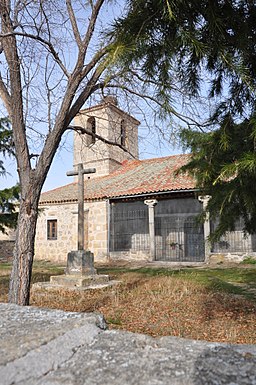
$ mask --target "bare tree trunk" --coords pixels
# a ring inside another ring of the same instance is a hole
[[[62,55],[65,51],[64,45],[56,43],[56,48],[53,42],[57,39],[51,37],[53,27],[55,37],[55,16],[51,17],[47,9],[48,1],[45,5],[46,13],[44,11],[44,2],[39,2],[37,13],[37,3],[31,3],[31,15],[29,1],[12,2],[5,0],[0,0],[0,49],[4,56],[4,63],[1,67],[0,80],[0,97],[4,103],[12,125],[16,159],[21,191],[18,225],[14,251],[14,258],[9,291],[9,302],[21,305],[28,305],[34,252],[34,244],[38,211],[38,203],[43,184],[63,134],[74,117],[91,95],[106,86],[114,77],[105,71],[112,61],[107,60],[110,55],[111,47],[107,38],[106,45],[92,53],[90,60],[86,63],[89,45],[95,43],[92,39],[99,13],[105,0],[89,1],[91,16],[84,34],[80,34],[78,20],[71,1],[66,1],[68,15],[74,38],[77,55],[74,66],[70,65],[70,70],[65,66],[66,58]],[[31,163],[32,155],[28,139],[29,135],[28,130],[38,119],[44,121],[44,113],[39,118],[33,110],[35,98],[34,92],[25,92],[29,89],[33,90],[39,87],[43,78],[46,84],[40,91],[40,98],[45,102],[44,92],[50,92],[47,97],[48,105],[49,130],[36,165],[33,169]],[[23,113],[26,102],[29,114]],[[40,64],[37,63],[36,51],[40,57]],[[30,67],[32,62],[32,74],[25,69]],[[56,69],[60,70],[59,75],[55,77]],[[107,143],[111,143],[106,138],[100,138]],[[66,15],[63,11],[63,20],[66,20]],[[59,32],[64,28],[61,22],[60,27]],[[31,26],[27,21],[28,17],[31,21]],[[56,105],[51,112],[52,104]],[[53,128],[51,122],[53,118],[54,122]],[[47,28],[41,27],[45,24]]]
[[[30,184],[25,199],[21,199],[16,238],[13,257],[14,256],[13,264],[10,281],[9,298],[9,302],[15,303],[21,305],[29,305],[30,288],[34,251],[34,244],[38,212],[37,207],[38,200],[33,192],[33,186]]]

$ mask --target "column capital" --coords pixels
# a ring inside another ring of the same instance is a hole
[[[203,207],[205,210],[207,206],[209,201],[211,198],[211,196],[209,195],[200,195],[199,197],[198,195],[198,200],[203,203]]]
[[[209,195],[200,195],[199,197],[198,195],[198,199],[201,203],[202,202],[208,201],[207,202],[210,200],[211,196]]]
[[[150,199],[152,200],[144,200],[144,204],[148,205],[149,207],[153,207],[159,202],[155,199]]]

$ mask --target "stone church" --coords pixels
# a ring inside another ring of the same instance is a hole
[[[234,253],[242,254],[251,252],[255,249],[256,243],[253,236],[245,238],[238,222],[236,231],[228,234],[217,243],[210,246],[206,240],[214,224],[208,220],[200,226],[196,218],[202,210],[207,198],[198,196],[194,180],[187,175],[174,173],[188,160],[188,155],[180,155],[144,160],[138,158],[138,131],[139,121],[119,108],[114,97],[108,97],[100,104],[80,111],[74,122],[74,126],[86,128],[91,134],[74,133],[74,169],[81,163],[84,169],[95,168],[97,172],[84,175],[84,249],[94,253],[95,260],[110,259],[124,259],[151,260],[178,262],[203,262],[213,253],[217,254]],[[37,228],[35,248],[35,258],[44,259],[58,261],[66,261],[67,253],[77,249],[78,205],[78,184],[76,178],[69,184],[41,194],[39,207],[40,211]],[[106,142],[99,140],[97,135],[105,138]],[[115,142],[116,146],[109,144]]]

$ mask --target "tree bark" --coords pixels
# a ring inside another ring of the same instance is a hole
[[[37,207],[38,203],[38,198],[33,191],[35,188],[32,182],[23,195],[23,196],[20,202],[19,215],[13,258],[13,264],[10,281],[9,302],[21,305],[29,305],[30,293],[30,289],[34,251],[34,244],[38,211]]]
[[[19,30],[12,19],[13,15],[12,4],[9,0],[0,0],[0,43],[6,60],[7,76],[8,81],[5,85],[0,72],[0,95],[8,112],[12,125],[16,159],[21,191],[19,214],[14,252],[14,257],[10,283],[9,302],[21,305],[29,305],[31,277],[34,253],[34,245],[38,212],[38,203],[42,187],[55,154],[61,140],[62,135],[76,114],[92,93],[102,87],[99,80],[108,63],[103,61],[103,57],[108,54],[107,48],[99,50],[89,63],[85,66],[85,57],[92,37],[99,12],[105,0],[96,0],[92,9],[87,29],[83,39],[79,35],[71,0],[67,2],[68,10],[78,50],[77,59],[73,71],[69,73],[54,48],[49,37],[49,42],[46,37],[36,36]],[[26,62],[22,56],[22,42],[16,39],[16,35],[23,36],[28,39],[38,39],[40,50],[42,49],[41,44],[47,48],[47,56],[50,51],[53,58],[61,69],[61,80],[64,73],[67,78],[67,82],[59,108],[54,118],[55,122],[53,128],[49,131],[36,166],[32,170],[31,161],[31,156],[28,141],[26,122],[24,111],[23,84],[24,79],[22,68]],[[87,84],[79,90],[80,83],[86,78]]]

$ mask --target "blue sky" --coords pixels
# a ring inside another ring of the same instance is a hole
[[[138,120],[143,121],[139,129],[139,135],[144,139],[140,139],[139,143],[140,151],[140,158],[143,159],[169,155],[180,152],[180,150],[167,143],[162,136],[161,131],[159,131],[155,128],[150,131],[148,127],[155,127],[155,121],[151,123],[149,114],[146,105],[137,110],[139,111],[143,111],[143,114],[132,113]],[[72,169],[73,165],[72,137],[72,133],[70,133],[67,140],[63,140],[59,150],[57,152],[47,178],[43,187],[43,192],[65,184],[72,182],[72,178],[66,176],[66,172]],[[14,159],[7,158],[3,161],[8,174],[4,177],[0,177],[0,189],[13,186],[14,184],[18,182],[18,176],[16,170],[16,164]],[[122,11],[123,7],[123,2],[121,0],[117,3],[120,5],[114,7],[106,6],[103,12],[106,20],[110,22],[114,17]],[[168,127],[168,122],[162,131],[167,136],[167,140],[171,139]],[[35,143],[31,139],[31,152],[39,152]],[[67,50],[67,60],[73,57],[72,52]],[[145,118],[149,119],[150,123],[145,122]],[[39,103],[39,116],[41,106]],[[33,148],[35,144],[35,149]]]
[[[60,147],[56,154],[52,165],[48,174],[47,178],[43,187],[43,191],[47,191],[72,182],[74,178],[65,176],[67,171],[72,170],[73,164],[73,151],[72,147],[73,141],[72,133],[69,133],[67,138],[64,138]],[[176,154],[181,152],[180,148],[167,143],[164,139],[160,140],[157,132],[145,133],[145,128],[141,127],[141,132],[139,132],[143,138],[139,141],[140,155],[140,159],[145,159]],[[18,180],[18,176],[16,170],[16,164],[14,159],[8,158],[1,158],[4,162],[5,167],[9,174],[4,177],[0,177],[0,189],[13,186]]]

